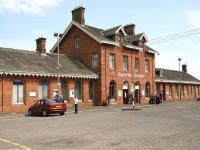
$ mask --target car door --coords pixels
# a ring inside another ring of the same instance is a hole
[[[41,114],[43,110],[44,104],[44,99],[43,99],[41,100],[40,101],[40,102],[37,107],[37,113]]]

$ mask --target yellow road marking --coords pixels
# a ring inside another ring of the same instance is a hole
[[[0,137],[0,141],[11,144],[12,145],[21,147],[23,150],[30,150],[32,149],[28,147],[17,143],[12,142],[8,140],[2,139]]]

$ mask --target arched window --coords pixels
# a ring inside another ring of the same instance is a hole
[[[115,99],[116,97],[116,82],[115,81],[111,81],[109,85],[109,94],[111,97],[111,99]]]
[[[82,83],[80,81],[76,81],[75,88],[75,95],[79,98],[77,99],[82,100]]]
[[[13,104],[23,104],[23,93],[24,95],[23,86],[23,81],[19,80],[14,80],[13,83],[13,96],[12,100]]]
[[[90,100],[94,100],[94,82],[95,81],[91,80],[89,82],[89,96]]]
[[[48,97],[48,85],[46,80],[42,80],[41,82],[40,80],[39,87],[39,99],[46,98]]]
[[[61,94],[64,100],[68,99],[67,98],[67,85],[65,80],[62,80],[61,83]]]
[[[150,97],[150,83],[148,81],[145,86],[145,95],[146,97]]]

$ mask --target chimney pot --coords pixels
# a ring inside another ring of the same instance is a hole
[[[36,40],[36,51],[42,54],[45,54],[46,52],[46,38],[41,37],[37,39]]]
[[[85,20],[84,16],[85,8],[81,6],[79,6],[77,7],[72,10],[72,20],[79,23],[79,24],[84,25],[85,25]]]
[[[182,65],[182,70],[183,72],[187,72],[187,65],[185,64]]]

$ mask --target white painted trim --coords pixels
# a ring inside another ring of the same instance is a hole
[[[21,75],[19,76],[25,75],[29,76],[44,77],[58,77],[57,74],[49,74],[51,73],[44,74],[40,73],[36,73],[32,72],[34,73],[30,73],[22,72],[24,73],[20,72],[13,72],[15,73],[11,72],[0,72],[0,75]],[[89,79],[98,79],[98,75],[82,75],[76,74],[78,75],[68,74],[59,74],[59,77],[74,78],[79,78],[86,79],[84,78]]]
[[[121,29],[125,37],[127,35],[121,25],[116,31],[115,33],[116,35],[119,31]]]
[[[135,46],[127,45],[124,44],[125,47],[130,48],[136,50],[142,51],[143,49],[139,47]]]
[[[149,41],[145,33],[142,33],[142,37],[141,35],[140,40],[144,37],[146,40],[147,43]]]
[[[156,79],[155,82],[164,83],[176,83],[180,84],[180,81],[178,80],[174,80],[160,79]],[[182,83],[187,84],[196,84],[200,85],[200,82],[190,81],[181,81],[181,85]]]

